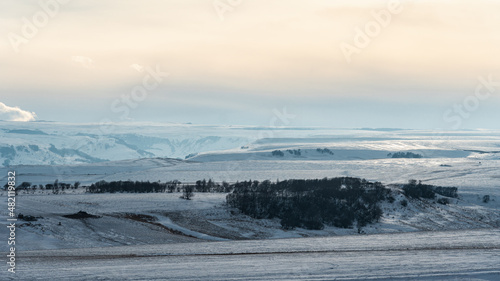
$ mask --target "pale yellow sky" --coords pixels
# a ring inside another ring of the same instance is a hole
[[[1,3],[0,20],[2,39],[0,46],[0,92],[5,98],[21,93],[27,97],[43,92],[47,97],[55,98],[59,95],[83,95],[93,98],[113,98],[118,90],[138,82],[142,77],[129,65],[158,66],[170,74],[167,85],[177,91],[197,91],[205,87],[227,89],[235,94],[260,96],[373,97],[408,100],[420,99],[424,96],[436,99],[454,96],[461,97],[468,91],[473,91],[479,75],[499,74],[500,51],[500,1],[401,1],[401,13],[391,14],[391,22],[370,39],[370,44],[351,56],[350,64],[339,47],[344,43],[355,45],[356,28],[363,28],[374,19],[372,13],[387,9],[389,1],[343,1],[243,0],[226,12],[222,21],[210,1],[181,0],[173,1],[74,0],[60,5],[59,9],[32,38],[13,47],[12,34],[22,36],[23,16],[31,21],[34,14],[43,10],[36,1],[12,1]]]

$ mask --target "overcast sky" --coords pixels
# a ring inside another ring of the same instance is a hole
[[[500,1],[401,1],[399,6],[392,1],[242,0],[146,0],[140,1],[106,0],[40,1],[52,4],[42,8],[38,1],[11,1],[0,2],[0,119],[26,121],[34,119],[75,122],[123,121],[188,122],[203,124],[269,125],[277,111],[296,115],[287,125],[294,126],[442,128],[499,128],[500,82],[500,47]],[[488,85],[482,86],[480,79],[494,81]],[[479,86],[481,95],[474,95]]]

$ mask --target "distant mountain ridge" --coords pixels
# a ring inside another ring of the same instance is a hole
[[[496,154],[486,152],[496,152],[500,145],[497,141],[500,131],[458,131],[446,132],[418,130],[394,130],[313,128],[295,127],[231,126],[181,124],[130,123],[107,124],[105,128],[100,124],[76,124],[53,122],[10,122],[0,121],[0,166],[23,165],[70,165],[155,157],[185,159],[201,162],[222,161],[271,160],[363,160],[388,158],[390,154],[420,155],[424,158],[453,158],[460,157],[499,158]]]
[[[98,124],[79,124],[16,122],[0,122],[0,166],[20,165],[55,165],[85,163],[91,163],[129,159],[156,157],[164,157],[184,159],[189,154],[234,148],[249,143],[250,139],[237,133],[225,136],[213,135],[215,131],[203,127],[199,128],[187,125],[171,126],[142,126],[118,125],[109,133],[101,132]]]

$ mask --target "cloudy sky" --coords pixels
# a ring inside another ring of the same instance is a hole
[[[276,111],[285,111],[296,116],[288,126],[443,128],[499,128],[500,84],[500,1],[487,0],[465,1],[399,1],[237,0],[157,0],[129,1],[117,0],[29,0],[0,2],[0,120],[30,121],[34,119],[72,122],[137,121],[219,124],[268,125]]]

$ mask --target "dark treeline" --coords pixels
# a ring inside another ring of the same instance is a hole
[[[172,181],[164,183],[159,182],[127,181],[117,181],[107,182],[103,180],[95,183],[87,187],[87,192],[92,193],[114,193],[118,192],[139,193],[166,192],[172,192],[176,191],[181,182],[176,181]]]
[[[386,200],[390,203],[396,202],[390,190],[379,182],[370,182],[364,179],[347,177],[335,178],[311,179],[294,179],[272,182],[268,180],[260,182],[251,180],[232,183],[223,182],[219,183],[210,180],[199,180],[194,183],[184,184],[176,180],[168,182],[115,181],[111,182],[101,181],[86,187],[87,192],[94,193],[115,193],[119,192],[138,193],[169,192],[183,192],[182,198],[191,199],[195,192],[220,192],[229,193],[226,197],[228,206],[239,209],[242,213],[258,219],[267,218],[280,218],[283,229],[292,229],[298,227],[310,229],[321,229],[326,225],[345,228],[356,226],[359,230],[368,224],[378,221],[383,213],[379,203]],[[435,199],[437,194],[447,197],[458,198],[457,187],[445,187],[423,184],[411,179],[408,184],[401,185],[402,191],[406,197],[418,199]],[[449,200],[445,198],[439,198],[438,203],[448,204]],[[407,200],[403,200],[399,203],[404,207],[408,204]]]
[[[78,183],[78,181],[73,184],[60,182],[57,178],[54,182],[54,183],[34,185],[30,182],[23,182],[18,186],[16,188],[16,192],[23,191],[26,193],[30,192],[33,193],[38,190],[51,190],[53,194],[59,194],[60,192],[64,193],[65,190],[76,189],[77,189],[81,186],[79,181]],[[8,184],[4,184],[4,189],[8,188]]]
[[[411,152],[397,152],[393,154],[391,153],[390,152],[387,156],[389,157],[396,158],[422,158],[424,157],[420,154],[415,153]]]
[[[217,183],[209,179],[208,181],[204,179],[196,181],[194,184],[183,184],[179,181],[176,180],[163,183],[162,182],[136,181],[114,181],[110,182],[104,181],[100,181],[87,187],[87,192],[92,193],[115,193],[119,192],[138,193],[179,192],[187,190],[191,193],[194,192],[230,192],[233,187],[229,184],[227,182]]]
[[[272,156],[283,157],[288,153],[288,154],[296,156],[300,156],[303,154],[302,153],[301,149],[288,149],[284,151],[280,150],[273,150],[271,153]],[[322,148],[318,148],[317,147],[316,152],[323,154],[324,154],[334,155],[334,151],[333,153],[330,149],[326,148],[320,149]]]
[[[436,197],[436,193],[446,197],[457,198],[458,196],[458,189],[455,187],[448,187],[436,186],[424,184],[415,180],[410,180],[407,184],[403,185],[403,189],[404,193],[407,197],[416,198],[422,198],[433,199]]]
[[[227,195],[227,202],[229,206],[237,208],[246,214],[256,218],[280,218],[283,228],[290,229],[297,227],[302,227],[310,229],[322,229],[325,224],[338,227],[349,228],[356,222],[359,228],[376,221],[381,217],[382,213],[379,203],[390,195],[390,190],[386,188],[379,182],[369,182],[363,179],[344,177],[342,178],[330,178],[307,180],[287,180],[274,182],[268,181],[248,181],[236,183],[233,192]]]

